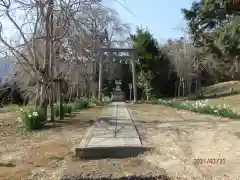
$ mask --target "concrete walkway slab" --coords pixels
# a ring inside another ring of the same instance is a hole
[[[128,146],[141,146],[141,144],[139,140],[139,138],[131,138],[127,137],[123,138],[118,138],[114,137],[112,138],[91,138],[91,139],[87,147],[112,147],[113,145],[117,145],[116,147],[121,145],[121,147]]]
[[[139,135],[129,113],[125,102],[113,102],[104,108],[98,120],[97,120],[86,134],[80,144],[76,149],[76,156],[80,157],[91,158],[117,157],[122,157],[133,156],[138,154],[147,149],[143,146],[140,140]]]

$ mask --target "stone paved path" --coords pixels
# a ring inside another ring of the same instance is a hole
[[[136,151],[136,149],[142,148],[142,144],[140,140],[139,135],[129,113],[125,102],[113,102],[104,108],[99,118],[89,130],[86,134],[79,146],[76,148],[76,152],[77,156],[89,156],[87,155],[82,155],[83,151],[88,152],[84,154],[93,154],[100,153],[97,151],[103,151],[108,152],[102,154],[108,154],[108,153],[116,155],[120,153],[116,152],[113,153],[113,149],[118,150],[125,154],[123,151],[130,151],[128,148],[132,148],[131,151]],[[124,155],[119,155],[122,156]]]

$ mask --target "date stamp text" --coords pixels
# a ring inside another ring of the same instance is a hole
[[[222,158],[195,158],[197,159],[193,159],[193,164],[197,165],[202,164],[217,164],[221,165],[222,164],[226,164],[226,159],[224,158],[220,159]]]

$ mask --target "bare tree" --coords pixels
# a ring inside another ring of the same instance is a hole
[[[175,95],[179,96],[183,95],[184,96],[189,93],[191,92],[191,88],[193,83],[193,80],[195,80],[196,86],[196,91],[197,93],[200,87],[201,89],[201,74],[203,69],[201,69],[201,62],[202,62],[201,58],[198,53],[198,49],[193,47],[191,43],[186,43],[186,40],[182,38],[182,39],[174,41],[169,40],[167,47],[164,48],[165,52],[167,53],[169,57],[171,62],[172,70],[176,72],[180,80],[175,82]]]
[[[81,78],[83,82],[87,82],[84,84],[86,85],[85,89],[90,89],[91,94],[95,94],[96,88],[96,72],[98,68],[99,62],[96,58],[100,55],[98,53],[98,48],[103,47],[113,47],[121,45],[127,41],[123,37],[129,34],[129,28],[127,24],[122,24],[118,17],[117,13],[111,9],[100,6],[93,6],[91,11],[83,12],[78,14],[77,18],[79,23],[78,24],[79,29],[82,29],[82,31],[78,32],[81,35],[76,36],[78,43],[74,45],[83,46],[77,49],[82,50],[77,54],[84,54],[85,59],[91,60],[80,64],[85,65],[86,69],[88,73],[83,73]],[[112,65],[112,63],[108,63],[107,58],[104,62],[104,66]],[[121,38],[118,37],[121,36]]]
[[[51,118],[53,121],[53,92],[54,85],[53,81],[57,78],[60,73],[57,64],[62,64],[56,61],[62,41],[69,33],[69,25],[75,21],[75,15],[80,9],[80,5],[85,7],[94,2],[90,1],[74,1],[74,0],[66,2],[62,0],[60,1],[55,1],[51,0],[46,2],[42,1],[25,1],[24,3],[20,1],[12,1],[0,0],[0,6],[3,18],[11,23],[18,36],[18,41],[9,41],[3,34],[5,29],[1,22],[1,30],[0,39],[4,46],[8,48],[11,52],[18,60],[16,67],[18,67],[17,73],[18,77],[22,77],[20,81],[21,81],[23,85],[28,86],[24,89],[34,89],[33,87],[37,85],[35,94],[37,94],[37,101],[36,105],[40,104],[40,106],[46,110],[48,101],[47,100],[46,92],[50,90]],[[23,14],[22,20],[18,20],[16,14]],[[64,58],[62,58],[62,63],[66,63]],[[32,87],[28,88],[31,83]]]
[[[128,30],[128,26],[120,22],[117,13],[112,10],[101,5],[101,1],[87,0],[71,0],[67,1],[63,0],[51,0],[47,1],[31,0],[22,1],[18,0],[0,0],[0,11],[1,15],[0,32],[0,43],[18,60],[14,67],[15,80],[21,88],[27,98],[36,103],[36,108],[40,107],[44,109],[46,114],[48,105],[50,105],[51,120],[54,121],[53,110],[53,103],[59,101],[61,110],[63,94],[68,92],[68,98],[78,97],[90,91],[96,91],[96,79],[97,63],[96,58],[98,54],[97,49],[103,46],[116,46],[126,42],[118,40],[118,36],[125,34]],[[14,33],[7,36],[5,34],[10,23]]]

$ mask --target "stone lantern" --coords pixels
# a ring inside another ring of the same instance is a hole
[[[121,81],[119,80],[115,80],[116,87],[114,91],[112,93],[112,99],[111,97],[112,101],[124,101],[125,100],[124,96],[124,92],[122,91],[120,87],[121,83]]]

